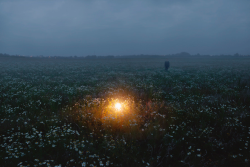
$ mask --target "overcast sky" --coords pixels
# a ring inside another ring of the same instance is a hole
[[[0,53],[27,55],[43,55],[52,56],[57,55],[64,56],[104,55],[153,54],[167,54],[178,53],[184,51],[194,54],[232,54],[236,53],[245,54],[250,54],[250,0],[0,0]]]

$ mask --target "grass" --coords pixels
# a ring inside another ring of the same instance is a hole
[[[169,57],[170,67],[168,73],[164,69],[164,59],[113,59],[105,60],[29,58],[22,59],[6,58],[0,58],[0,120],[0,166],[249,166],[250,155],[249,151],[250,121],[249,115],[250,107],[250,70],[248,66],[250,58],[238,57],[197,57],[181,58]],[[119,101],[122,105],[121,111],[117,111],[113,106]]]

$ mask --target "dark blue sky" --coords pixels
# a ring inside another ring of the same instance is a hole
[[[49,56],[58,55],[64,56],[77,55],[79,56],[92,54],[101,55],[156,54],[170,54],[184,51],[194,54],[232,54],[236,53],[245,54],[250,54],[250,0],[132,0],[43,0],[0,0],[0,53],[18,54],[25,55],[45,55]]]

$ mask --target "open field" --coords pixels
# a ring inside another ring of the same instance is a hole
[[[170,65],[169,71],[164,71],[164,62],[166,58],[89,60],[76,58],[68,59],[28,58],[0,58],[0,166],[123,166],[223,166],[249,166],[250,156],[250,88],[250,57],[169,57]],[[121,102],[120,110],[114,108],[116,102]]]

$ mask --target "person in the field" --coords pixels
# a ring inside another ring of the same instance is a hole
[[[170,65],[169,61],[165,61],[165,70],[167,71]]]

